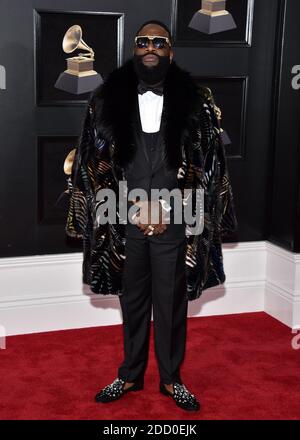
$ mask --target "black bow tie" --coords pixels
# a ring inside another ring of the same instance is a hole
[[[149,85],[146,85],[139,83],[137,89],[139,94],[143,94],[147,92],[148,91],[150,91],[158,95],[163,95],[163,85],[158,86],[154,87]]]

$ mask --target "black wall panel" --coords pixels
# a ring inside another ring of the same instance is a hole
[[[267,220],[269,228],[269,240],[281,246],[294,252],[300,252],[300,117],[300,53],[299,49],[300,35],[300,3],[296,0],[281,0],[278,28],[282,30],[278,33],[277,48],[277,57],[275,65],[276,75],[273,120],[273,138],[272,143],[274,156],[273,160],[272,175],[270,191],[270,208]]]
[[[63,102],[50,93],[45,100],[39,93],[41,85],[41,70],[47,61],[47,53],[39,53],[41,40],[45,52],[48,41],[42,40],[39,17],[52,11],[61,15],[82,12],[111,13],[119,17],[118,33],[107,41],[103,40],[98,46],[116,44],[117,59],[112,57],[112,63],[122,62],[132,55],[133,38],[136,30],[143,21],[154,18],[164,21],[171,27],[175,36],[175,58],[179,65],[188,70],[201,82],[211,88],[222,111],[222,125],[233,142],[226,150],[239,223],[239,231],[236,241],[267,240],[270,234],[270,214],[274,208],[270,196],[274,181],[273,167],[276,155],[274,138],[276,129],[274,122],[274,105],[281,104],[272,97],[278,88],[278,63],[281,59],[281,49],[278,43],[278,22],[284,34],[284,22],[280,19],[283,12],[279,0],[243,0],[246,10],[237,10],[233,0],[228,0],[228,8],[232,6],[232,12],[241,15],[236,20],[245,28],[217,35],[214,40],[206,37],[199,42],[190,34],[184,35],[184,17],[180,12],[183,1],[171,0],[144,2],[132,0],[0,0],[0,65],[4,66],[6,73],[6,90],[0,90],[0,160],[1,164],[0,207],[0,257],[79,251],[82,243],[67,238],[64,233],[64,206],[55,206],[55,200],[67,187],[62,168],[63,159],[68,151],[72,149],[81,129],[85,105],[84,97]],[[59,73],[59,63],[67,56],[62,51],[57,53]],[[194,1],[184,0],[187,7],[193,8]],[[83,38],[89,45],[93,44],[83,34]],[[49,32],[49,38],[55,38],[55,32]],[[55,68],[55,63],[51,61],[51,69]]]

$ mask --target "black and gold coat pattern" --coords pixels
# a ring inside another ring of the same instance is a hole
[[[124,168],[133,158],[136,147],[134,142],[132,118],[137,104],[137,90],[138,80],[134,70],[132,60],[128,60],[124,65],[111,73],[105,82],[92,93],[87,108],[76,152],[71,175],[72,184],[65,232],[72,237],[83,238],[83,282],[89,285],[93,293],[107,295],[122,295],[122,277],[126,243],[125,224],[120,221],[115,224],[108,223],[100,225],[96,221],[97,201],[96,196],[98,189],[110,188],[115,192],[118,212],[119,180],[125,180]],[[186,231],[187,247],[185,264],[187,285],[187,296],[189,300],[197,299],[205,289],[224,283],[225,279],[222,250],[222,239],[237,231],[237,224],[232,189],[227,168],[224,148],[220,136],[220,126],[216,115],[212,93],[209,90],[196,84],[190,74],[181,68],[173,61],[170,66],[164,85],[164,101],[161,125],[164,135],[164,146],[166,166],[178,169],[178,186],[181,190],[192,189],[194,198],[197,187],[204,190],[204,229],[200,235],[191,235],[187,224]]]

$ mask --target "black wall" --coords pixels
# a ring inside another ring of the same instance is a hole
[[[132,55],[132,44],[135,31],[143,21],[154,18],[160,19],[170,25],[176,35],[175,58],[179,65],[188,70],[204,84],[211,88],[222,111],[222,124],[232,140],[226,151],[239,223],[238,241],[269,240],[294,251],[300,251],[299,136],[299,91],[291,87],[291,67],[300,63],[298,46],[300,13],[298,0],[248,0],[247,27],[239,40],[233,31],[224,32],[213,41],[194,41],[190,34],[185,38],[178,34],[183,17],[180,13],[180,0],[143,2],[137,0],[62,0],[0,0],[0,64],[6,68],[6,90],[0,90],[0,161],[1,165],[0,184],[0,253],[1,257],[79,251],[81,242],[69,240],[64,233],[64,205],[56,206],[55,201],[66,188],[66,180],[62,170],[64,156],[74,147],[81,128],[85,105],[83,98],[68,102],[68,98],[51,102],[43,102],[38,99],[40,47],[42,36],[36,17],[44,11],[72,11],[109,12],[118,14],[118,62],[122,62]],[[59,63],[67,57],[62,51],[58,54],[58,74],[61,70]],[[233,4],[241,0],[227,0],[228,10]],[[83,38],[90,46],[94,45],[83,34]],[[195,3],[191,0],[183,3],[191,5]],[[59,20],[64,27],[64,15]],[[241,13],[237,10],[236,19]]]
[[[280,8],[278,29],[277,54],[275,88],[273,110],[273,138],[272,143],[274,154],[274,160],[272,170],[272,187],[270,191],[270,207],[268,220],[269,228],[269,240],[294,252],[300,252],[300,119],[300,53],[299,49],[300,35],[300,3],[296,1],[286,0],[280,3]]]

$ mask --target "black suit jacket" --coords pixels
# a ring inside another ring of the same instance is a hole
[[[151,189],[156,189],[160,190],[164,188],[170,191],[178,187],[177,170],[173,168],[168,171],[164,157],[166,153],[164,141],[164,128],[161,124],[160,130],[156,133],[146,133],[142,131],[138,100],[137,94],[135,109],[132,120],[135,145],[137,146],[133,159],[125,168],[125,177],[127,181],[128,194],[132,189],[139,188],[145,190],[148,195],[148,200],[151,200]],[[182,224],[174,224],[174,214],[176,207],[172,196],[169,201],[171,207],[170,218],[170,224],[167,224],[167,229],[161,234],[150,237],[160,240],[180,240],[185,239],[185,223],[182,214]],[[140,238],[145,238],[144,234],[136,225],[132,224],[128,221],[126,228],[126,235],[131,237]],[[128,207],[133,206],[128,203]]]

